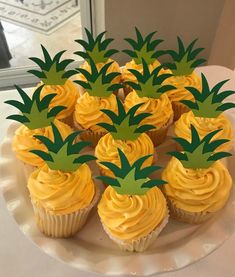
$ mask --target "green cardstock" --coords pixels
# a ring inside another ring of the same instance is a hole
[[[203,72],[201,75],[202,83],[202,90],[200,91],[193,87],[185,87],[194,97],[195,101],[185,100],[180,101],[190,108],[196,117],[213,118],[217,117],[224,111],[235,107],[235,103],[222,103],[223,100],[229,96],[235,94],[235,91],[230,90],[219,92],[221,88],[228,80],[224,80],[218,83],[210,90],[208,82]]]
[[[110,110],[106,109],[102,109],[101,111],[107,115],[111,120],[113,124],[103,123],[101,123],[97,124],[97,125],[102,127],[111,133],[111,134],[115,140],[135,140],[143,133],[155,128],[155,126],[151,125],[143,125],[139,126],[140,122],[151,115],[150,113],[143,113],[136,115],[135,114],[138,109],[143,103],[133,106],[127,113],[126,111],[123,104],[120,99],[117,97],[116,98],[118,109],[118,114],[117,114]]]
[[[187,49],[185,46],[183,42],[180,37],[177,37],[178,43],[178,52],[177,52],[173,50],[166,50],[165,53],[170,55],[173,59],[173,63],[169,63],[165,64],[169,69],[171,69],[174,76],[178,76],[189,75],[193,72],[196,67],[200,65],[206,61],[205,59],[196,59],[196,58],[201,51],[205,49],[203,48],[199,48],[193,49],[197,39],[192,41],[188,46]]]
[[[160,72],[163,67],[163,66],[156,67],[151,73],[148,66],[148,65],[144,59],[142,59],[143,68],[143,72],[142,74],[138,71],[133,69],[129,69],[129,70],[136,78],[138,83],[130,81],[126,81],[125,84],[129,85],[131,87],[135,90],[139,97],[145,97],[157,99],[161,97],[162,94],[170,90],[176,89],[175,88],[175,87],[171,85],[163,85],[162,83],[168,78],[172,76],[172,74],[160,74]]]
[[[41,70],[29,70],[28,72],[34,75],[40,79],[45,85],[64,85],[67,79],[77,73],[75,70],[66,70],[66,67],[74,61],[73,59],[66,59],[61,61],[61,56],[67,51],[61,51],[59,52],[52,58],[46,49],[42,44],[41,46],[44,57],[44,61],[36,57],[34,57],[28,58],[37,64]]]
[[[123,87],[122,84],[117,83],[115,84],[111,84],[111,83],[115,77],[119,76],[122,73],[116,72],[106,73],[113,62],[108,63],[103,66],[100,70],[98,70],[94,61],[90,59],[91,72],[88,71],[82,68],[78,68],[77,71],[83,75],[86,79],[88,81],[77,80],[73,81],[83,87],[89,94],[90,96],[106,98],[112,95],[112,93]]]
[[[213,131],[205,136],[204,138],[200,139],[199,135],[195,127],[191,124],[191,142],[179,137],[173,139],[183,148],[182,152],[175,151],[173,152],[169,152],[168,154],[177,158],[182,164],[186,168],[198,169],[199,168],[208,168],[216,161],[225,157],[231,156],[231,154],[227,152],[221,152],[213,153],[217,148],[230,140],[225,139],[221,139],[212,141],[211,140],[217,133],[222,130],[217,130]]]
[[[101,180],[115,189],[118,194],[127,195],[142,195],[146,193],[150,189],[155,186],[163,185],[167,182],[159,179],[149,179],[148,176],[161,168],[157,166],[149,166],[143,168],[143,164],[151,155],[144,156],[140,158],[131,166],[127,158],[123,152],[118,148],[119,157],[121,162],[121,166],[120,168],[116,165],[112,163],[108,162],[99,162],[105,166],[112,171],[115,177],[114,178],[107,176],[101,176],[95,177]]]
[[[78,55],[89,62],[91,61],[89,60],[93,60],[95,64],[100,63],[106,63],[107,61],[111,56],[119,51],[115,49],[107,49],[107,48],[113,40],[112,38],[104,39],[105,32],[100,33],[96,38],[94,38],[91,32],[89,32],[85,27],[85,31],[87,36],[87,41],[80,39],[76,40],[77,44],[78,43],[84,48],[85,52],[82,51],[78,51],[74,53],[74,54]]]
[[[14,100],[9,100],[4,103],[14,106],[22,113],[8,116],[7,119],[11,119],[19,122],[23,124],[27,127],[32,130],[42,128],[49,126],[54,120],[57,114],[67,107],[61,106],[54,107],[49,110],[49,105],[52,100],[56,95],[55,93],[46,95],[44,98],[40,99],[41,92],[44,85],[42,85],[35,90],[33,94],[32,99],[27,95],[27,93],[17,86],[15,86],[21,97],[24,103]]]
[[[161,50],[156,50],[156,47],[164,40],[158,39],[153,39],[153,37],[156,33],[157,32],[152,32],[148,34],[145,38],[143,36],[137,28],[135,26],[136,36],[136,40],[135,40],[131,38],[127,38],[124,40],[129,43],[133,50],[126,49],[122,51],[130,56],[132,58],[133,58],[136,64],[142,64],[142,60],[143,58],[148,65],[152,63],[158,58],[166,52]]]
[[[75,143],[75,139],[81,132],[75,132],[71,134],[63,140],[63,139],[57,127],[52,123],[51,125],[53,131],[54,139],[53,141],[48,138],[44,136],[38,135],[33,136],[42,142],[47,148],[48,152],[41,151],[36,149],[30,151],[38,156],[45,161],[50,169],[54,170],[58,170],[66,172],[72,172],[77,170],[80,165],[89,161],[97,159],[92,155],[84,155],[80,154],[81,150],[87,146],[91,144],[90,142],[82,141]]]

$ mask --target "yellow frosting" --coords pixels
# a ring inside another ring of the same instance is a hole
[[[136,140],[132,141],[128,140],[126,141],[118,140],[114,140],[111,134],[109,133],[100,139],[95,149],[95,155],[97,158],[97,162],[106,174],[110,176],[114,176],[109,169],[98,163],[104,161],[111,162],[119,166],[120,166],[120,162],[118,152],[119,147],[125,154],[129,161],[131,165],[138,159],[143,156],[148,155],[154,155],[154,147],[152,142],[148,135],[144,133],[139,136]],[[144,166],[150,166],[153,162],[153,157],[150,157],[145,161]]]
[[[164,84],[168,84],[172,85],[176,87],[176,89],[167,92],[169,99],[173,102],[178,102],[182,100],[194,100],[194,98],[192,94],[187,90],[184,88],[188,86],[193,87],[194,87],[200,91],[201,91],[201,79],[194,71],[192,74],[184,76],[173,76],[169,78],[164,81]]]
[[[164,191],[167,196],[178,208],[190,212],[215,212],[221,209],[225,204],[229,196],[232,185],[232,179],[226,167],[219,161],[215,162],[212,166],[207,169],[188,169],[184,168],[180,161],[175,158],[172,158],[163,172],[162,179],[169,183],[164,186]]]
[[[83,128],[85,129],[89,129],[95,132],[98,132],[105,131],[102,127],[95,125],[98,123],[104,122],[108,123],[112,123],[111,122],[110,118],[101,111],[101,109],[108,109],[114,111],[116,114],[118,109],[117,107],[117,103],[115,95],[112,94],[111,96],[104,98],[90,96],[87,92],[84,94],[79,98],[75,107],[74,116],[75,121]]]
[[[57,94],[51,102],[49,107],[51,108],[57,106],[65,106],[66,108],[57,115],[57,119],[64,119],[68,117],[73,113],[75,106],[76,102],[80,95],[77,87],[72,81],[68,79],[65,83],[64,85],[45,85],[41,93],[41,98],[48,94],[55,93]]]
[[[122,82],[129,81],[137,82],[136,77],[128,70],[130,69],[134,69],[142,73],[143,73],[143,68],[142,64],[136,64],[134,60],[132,59],[131,61],[126,63],[124,67],[122,69]],[[156,60],[151,64],[149,65],[149,69],[151,73],[156,67],[157,67],[161,65],[159,61],[157,60]],[[161,74],[166,73],[166,70],[162,69],[161,70],[160,72]]]
[[[120,67],[118,63],[112,59],[109,58],[106,62],[107,63],[97,63],[96,66],[98,70],[99,71],[104,65],[108,63],[113,62],[109,67],[107,71],[107,73],[116,72],[120,72],[121,74],[121,70]],[[89,72],[91,72],[91,70],[90,65],[86,62],[88,61],[84,61],[84,62],[81,66],[81,67]],[[120,83],[121,81],[121,75],[117,76],[112,80],[112,83]],[[80,73],[75,77],[79,80],[86,81],[86,79],[84,75]]]
[[[154,229],[160,225],[164,219],[167,213],[167,208],[166,201],[162,193],[159,189],[155,187],[151,189],[144,195],[135,195],[131,196],[118,194],[110,185],[105,191],[98,206],[98,213],[100,217],[102,222],[107,229],[111,234],[114,237],[121,240],[128,241],[135,240],[142,237],[146,236],[151,233]]]
[[[52,170],[46,165],[33,172],[30,176],[28,182],[28,187],[32,201],[38,206],[44,208],[48,212],[54,214],[69,214],[86,207],[92,202],[95,192],[95,187],[92,179],[91,174],[90,168],[86,164],[82,164],[76,171],[67,173],[60,171]]]
[[[45,164],[44,163],[44,162],[41,158],[34,154],[28,151],[36,149],[40,150],[48,152],[47,151],[47,149],[44,144],[43,144],[37,139],[32,136],[37,135],[42,135],[47,137],[53,140],[54,138],[51,126],[46,127],[44,128],[32,130],[28,129],[25,125],[21,125],[16,131],[13,140],[12,144],[12,148],[15,153],[17,158],[24,162],[24,163],[39,167]],[[55,120],[54,123],[59,130],[63,138],[67,137],[72,131],[71,127],[64,123],[59,121],[60,120]]]
[[[209,133],[216,130],[221,129],[223,129],[215,135],[212,140],[223,139],[228,139],[232,141],[223,144],[216,149],[216,151],[220,151],[229,150],[232,146],[233,133],[232,126],[230,122],[224,114],[220,114],[217,118],[209,118],[195,117],[192,111],[183,114],[178,121],[175,122],[175,128],[174,128],[176,136],[181,137],[189,141],[191,141],[191,123],[196,128],[198,132],[200,137],[202,138]]]
[[[126,96],[124,104],[127,110],[128,110],[135,105],[141,103],[145,103],[137,110],[136,114],[143,113],[143,112],[152,113],[152,115],[144,119],[141,123],[141,125],[145,124],[149,124],[153,125],[158,129],[159,129],[165,126],[173,116],[173,112],[171,103],[167,95],[166,94],[162,94],[160,98],[158,99],[143,97],[139,97],[137,93],[134,90],[131,92]]]

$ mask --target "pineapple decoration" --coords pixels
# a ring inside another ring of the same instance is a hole
[[[142,103],[133,106],[127,113],[120,99],[116,98],[118,108],[118,112],[116,113],[111,110],[107,109],[100,110],[111,119],[111,124],[104,122],[97,124],[108,131],[108,133],[100,139],[95,149],[95,155],[98,159],[97,162],[101,172],[101,174],[105,175],[112,176],[111,171],[103,166],[102,162],[107,162],[111,161],[119,166],[120,162],[118,155],[118,147],[124,152],[128,159],[132,165],[140,156],[145,155],[154,155],[154,147],[152,142],[148,135],[144,133],[154,128],[154,126],[149,124],[143,124],[140,126],[141,121],[152,115],[148,113],[141,113],[136,115],[137,110],[142,106]],[[151,156],[145,161],[145,165],[151,165],[153,162],[153,157]]]
[[[40,70],[29,70],[29,72],[38,77],[44,85],[41,96],[42,97],[52,92],[57,94],[51,102],[50,107],[62,105],[66,107],[64,110],[57,115],[58,119],[72,126],[72,116],[76,102],[79,97],[79,93],[77,87],[69,78],[75,74],[76,74],[76,70],[66,70],[67,66],[72,64],[71,63],[75,60],[69,59],[60,60],[65,51],[60,51],[52,58],[46,49],[42,44],[41,46],[44,60],[34,57],[28,58],[39,66]]]
[[[109,123],[110,119],[100,110],[105,109],[109,109],[113,111],[117,111],[116,96],[112,93],[122,87],[122,84],[118,83],[112,83],[117,76],[121,76],[119,72],[111,72],[109,70],[113,63],[113,61],[107,63],[103,65],[103,66],[100,70],[96,63],[90,58],[90,71],[83,68],[77,68],[78,72],[86,78],[83,80],[75,80],[76,83],[83,87],[86,92],[79,98],[75,107],[74,116],[74,124],[75,128],[84,131],[81,135],[82,139],[91,141],[94,148],[101,137],[105,135],[107,131],[98,124],[104,122]]]
[[[221,130],[215,130],[200,138],[198,131],[192,124],[190,128],[191,134],[191,142],[181,137],[174,138],[175,141],[181,145],[183,151],[181,152],[175,151],[167,153],[174,157],[171,159],[163,172],[162,177],[167,183],[164,188],[164,192],[167,197],[171,214],[174,217],[180,221],[191,223],[200,223],[205,221],[210,218],[213,214],[224,206],[228,198],[232,184],[232,180],[228,171],[224,164],[219,161],[220,159],[231,156],[231,154],[227,152],[218,150],[219,147],[228,142],[228,139],[214,139],[215,137]]]
[[[214,130],[221,130],[214,137],[214,139],[228,139],[228,142],[220,146],[217,150],[229,150],[232,145],[233,133],[231,124],[227,117],[222,113],[227,110],[235,107],[235,103],[222,103],[227,97],[233,95],[235,91],[228,90],[220,92],[221,87],[229,80],[224,80],[218,83],[211,89],[210,88],[207,80],[204,74],[201,74],[202,89],[200,91],[194,87],[185,87],[190,92],[194,98],[194,101],[188,100],[182,100],[181,102],[188,107],[191,111],[182,115],[180,119],[175,123],[175,134],[180,137],[190,140],[190,125],[193,124],[199,133],[200,137],[202,137]]]
[[[194,47],[197,40],[193,41],[186,47],[180,37],[178,37],[178,52],[171,50],[167,50],[165,53],[170,55],[173,60],[173,63],[166,63],[167,67],[172,71],[173,76],[166,81],[167,84],[175,85],[176,89],[172,90],[167,93],[170,100],[171,100],[174,112],[174,121],[178,120],[182,114],[188,111],[188,108],[180,100],[193,100],[192,96],[188,92],[185,87],[189,86],[194,87],[197,89],[201,89],[201,84],[199,76],[195,73],[194,69],[198,66],[205,62],[206,60],[202,58],[197,59],[197,57],[205,48],[196,48]]]
[[[79,153],[86,147],[90,145],[90,142],[83,141],[79,141],[74,144],[75,138],[81,133],[77,131],[72,133],[64,139],[63,138],[55,124],[51,123],[52,127],[54,140],[51,140],[47,137],[40,135],[33,136],[45,145],[48,151],[46,152],[42,150],[38,149],[34,149],[30,151],[32,153],[40,157],[48,166],[52,170],[57,170],[65,172],[73,172],[77,170],[81,165],[89,161],[97,159],[93,155],[83,154]]]
[[[135,40],[131,38],[126,38],[125,41],[127,41],[132,48],[133,49],[126,49],[122,51],[132,58],[131,62],[127,62],[122,71],[122,79],[125,84],[124,91],[126,96],[131,90],[131,88],[128,84],[128,80],[133,82],[138,83],[138,79],[137,79],[135,74],[132,74],[132,69],[137,71],[141,73],[143,72],[143,67],[142,60],[145,60],[149,68],[150,72],[156,67],[157,67],[161,64],[157,59],[166,52],[162,50],[155,50],[163,40],[159,39],[152,39],[157,32],[150,32],[145,38],[137,28],[135,28],[136,34],[137,39]],[[164,68],[161,68],[161,71],[164,72]]]
[[[98,71],[106,64],[110,64],[107,73],[117,72],[120,73],[121,71],[118,63],[111,58],[115,54],[119,51],[115,49],[108,49],[108,47],[113,40],[112,38],[103,39],[106,33],[107,32],[103,32],[94,37],[90,31],[85,28],[85,32],[87,37],[87,41],[79,39],[75,41],[83,47],[85,51],[78,51],[73,53],[81,57],[86,61],[81,65],[81,69],[91,72],[91,59],[95,64]],[[116,84],[121,82],[121,75],[119,74],[112,79],[112,83]],[[78,80],[85,81],[87,80],[85,74],[79,74],[77,77]],[[84,93],[84,88],[82,85],[81,87]]]
[[[165,184],[165,181],[158,179],[150,179],[148,176],[161,168],[157,166],[144,166],[144,162],[148,160],[151,155],[143,156],[139,158],[131,165],[124,152],[118,148],[118,154],[120,161],[120,167],[111,162],[102,162],[102,165],[112,171],[114,177],[106,176],[98,176],[97,178],[109,185],[105,190],[98,206],[98,213],[105,231],[111,239],[119,245],[122,250],[140,252],[145,250],[156,238],[167,223],[168,219],[168,210],[165,198],[158,186]],[[115,219],[115,225],[113,223]]]
[[[16,130],[12,145],[13,150],[18,158],[25,163],[35,166],[42,166],[44,162],[39,158],[35,158],[30,152],[30,150],[36,147],[43,150],[44,146],[40,142],[40,141],[34,138],[34,135],[43,135],[51,137],[52,133],[51,127],[51,123],[54,122],[54,123],[60,131],[63,137],[68,135],[73,131],[70,127],[64,123],[56,119],[57,114],[64,110],[66,108],[63,106],[57,106],[50,108],[50,104],[52,100],[56,97],[56,93],[48,94],[42,98],[41,95],[44,85],[42,85],[35,90],[31,99],[24,90],[17,86],[16,88],[22,99],[24,103],[14,100],[9,100],[5,102],[5,103],[15,107],[22,113],[8,116],[7,119],[11,119],[21,123],[22,125]]]
[[[148,134],[152,140],[155,146],[159,145],[165,140],[167,133],[169,127],[172,121],[173,117],[173,112],[171,103],[168,97],[166,92],[175,88],[174,86],[165,84],[165,81],[173,75],[169,73],[162,73],[162,66],[155,67],[151,72],[146,61],[143,58],[142,62],[143,66],[143,72],[141,73],[134,69],[128,69],[135,77],[138,83],[131,81],[127,81],[128,86],[132,87],[133,89],[126,97],[124,103],[125,107],[127,110],[139,103],[143,103],[137,113],[146,112],[152,115],[144,119],[143,124],[148,124],[150,123],[155,126],[155,129],[148,132]]]
[[[97,202],[99,197],[99,189],[95,184],[92,177],[92,173],[87,163],[88,162],[96,159],[93,155],[83,154],[81,152],[86,146],[90,145],[90,142],[75,140],[80,133],[74,132],[64,138],[55,124],[51,123],[53,135],[52,139],[42,135],[35,135],[35,139],[39,140],[45,147],[46,151],[36,148],[31,150],[32,155],[37,156],[45,162],[45,165],[32,173],[29,178],[28,183],[28,187],[30,194],[31,200],[34,210],[37,224],[40,230],[48,236],[59,238],[64,238],[71,237],[81,229],[85,223],[91,210]]]

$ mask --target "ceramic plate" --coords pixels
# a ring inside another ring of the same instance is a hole
[[[86,271],[100,273],[107,275],[142,275],[146,276],[162,272],[177,270],[197,261],[206,256],[220,246],[226,239],[230,237],[235,230],[235,192],[233,187],[230,198],[225,208],[220,212],[211,220],[198,226],[193,226],[170,220],[168,224],[153,245],[145,253],[131,253],[121,252],[117,246],[111,241],[103,231],[97,215],[96,210],[94,210],[85,227],[74,237],[70,239],[53,239],[45,237],[37,228],[34,219],[33,211],[26,186],[26,177],[25,177],[22,164],[17,160],[11,150],[11,143],[13,135],[18,125],[13,123],[9,129],[5,140],[1,147],[0,162],[0,186],[9,211],[16,221],[22,232],[31,240],[44,252],[53,257],[81,270]],[[174,148],[173,143],[168,139],[162,146],[158,148],[158,165],[164,165],[169,158],[164,153]],[[228,167],[231,173],[234,174],[232,167],[235,163],[235,157],[231,157],[227,162]],[[98,173],[94,163],[92,167],[94,174]],[[234,117],[229,118],[235,123]]]

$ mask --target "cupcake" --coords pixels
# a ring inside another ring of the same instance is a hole
[[[116,164],[108,162],[102,164],[106,166],[113,172],[113,177],[103,176],[97,177],[109,185],[105,190],[98,205],[98,213],[105,232],[109,237],[113,241],[124,251],[141,252],[145,250],[152,245],[160,233],[168,222],[168,210],[166,201],[161,191],[157,186],[166,183],[158,179],[149,179],[148,175],[160,168],[156,166],[143,167],[143,162],[147,160],[150,156],[142,156],[131,166],[125,154],[118,148],[119,155],[121,162],[121,167],[117,167]]]
[[[15,131],[12,143],[12,149],[18,159],[23,162],[25,171],[26,177],[35,169],[44,165],[44,161],[40,158],[31,153],[30,150],[35,149],[35,148],[44,151],[46,150],[45,146],[37,139],[33,136],[37,135],[41,135],[52,139],[53,137],[52,129],[50,125],[53,121],[56,126],[60,132],[63,138],[67,137],[72,131],[71,127],[55,118],[58,113],[64,109],[64,106],[59,106],[49,109],[50,102],[55,96],[55,94],[50,94],[45,97],[41,98],[41,93],[43,86],[38,87],[34,92],[32,99],[19,87],[15,86],[23,100],[23,103],[19,102],[15,100],[9,100],[5,102],[19,109],[22,114],[20,115],[12,115],[8,116],[8,119],[12,119],[23,124]]]
[[[44,61],[34,57],[29,58],[36,63],[42,71],[36,70],[29,70],[29,72],[33,74],[41,80],[40,86],[44,84],[41,95],[42,98],[51,93],[55,93],[56,95],[52,100],[50,104],[50,108],[52,108],[60,105],[65,106],[65,109],[58,113],[57,118],[61,121],[73,127],[73,113],[75,106],[76,102],[80,95],[77,87],[69,78],[77,72],[73,70],[66,70],[66,67],[74,61],[71,59],[60,60],[62,55],[66,51],[62,51],[58,53],[52,58],[47,51],[42,45],[41,45],[44,56]]]
[[[162,85],[162,82],[171,76],[171,74],[160,74],[162,66],[157,67],[151,73],[146,63],[143,59],[143,74],[141,74],[135,70],[130,70],[136,77],[138,81],[138,84],[130,81],[126,83],[134,89],[129,93],[125,99],[124,104],[126,109],[128,110],[136,104],[143,103],[143,105],[138,109],[137,113],[151,113],[151,115],[143,120],[141,124],[152,124],[155,128],[147,133],[153,142],[154,146],[157,146],[164,142],[170,125],[171,125],[173,118],[173,112],[171,103],[166,93],[166,92],[174,87],[170,85]]]
[[[194,97],[194,101],[188,101],[184,100],[183,103],[189,107],[192,111],[183,114],[179,120],[175,122],[174,130],[176,135],[185,139],[189,141],[191,136],[191,123],[196,128],[201,138],[207,134],[215,130],[220,130],[214,137],[213,139],[227,139],[228,141],[218,147],[217,151],[230,150],[232,146],[233,135],[234,137],[232,126],[230,122],[227,117],[223,113],[223,111],[235,107],[235,103],[222,103],[223,100],[230,95],[234,94],[235,92],[230,90],[228,91],[224,91],[219,93],[219,91],[222,86],[226,81],[223,81],[215,85],[211,90],[205,76],[201,73],[202,83],[202,88],[200,91],[195,89],[194,87],[187,87],[187,90],[192,93]]]
[[[92,34],[85,27],[85,31],[87,36],[87,41],[80,39],[76,40],[77,44],[78,43],[84,48],[85,52],[82,51],[78,51],[74,53],[84,59],[84,61],[80,67],[80,68],[85,70],[91,74],[91,69],[90,58],[95,63],[97,70],[100,71],[103,66],[107,64],[111,64],[108,68],[107,73],[117,73],[115,72],[122,73],[119,64],[110,57],[119,51],[115,49],[106,49],[114,39],[108,38],[109,39],[104,39],[105,32],[100,33],[95,39]],[[77,74],[75,79],[81,81],[85,82],[88,80],[84,74],[80,73]],[[114,85],[121,82],[121,74],[117,74],[111,81]],[[85,90],[83,86],[79,86],[81,94],[85,93]],[[115,92],[116,93],[118,92],[118,88]]]
[[[141,73],[142,75],[143,71],[142,59],[144,59],[149,67],[149,71],[151,72],[157,67],[161,65],[157,58],[164,54],[164,51],[160,50],[156,50],[156,47],[164,40],[158,39],[153,39],[153,37],[156,32],[149,33],[145,38],[143,36],[137,28],[135,28],[136,34],[137,39],[136,40],[129,38],[124,39],[129,43],[133,50],[127,49],[122,51],[132,58],[129,60],[122,69],[122,81],[125,85],[124,88],[124,92],[125,96],[132,91],[132,87],[129,86],[127,82],[129,81],[133,82],[138,83],[136,76],[130,71],[133,69]],[[163,74],[165,69],[161,68]]]
[[[67,238],[73,236],[83,227],[86,222],[90,212],[98,200],[99,196],[99,188],[93,183],[91,171],[86,162],[96,158],[91,155],[83,155],[79,152],[90,142],[83,142],[73,143],[79,132],[71,133],[67,138],[63,139],[59,131],[53,123],[52,124],[54,139],[52,140],[42,136],[34,136],[39,140],[47,147],[47,153],[38,149],[31,150],[32,153],[37,155],[47,163],[42,167],[32,172],[28,180],[28,187],[35,215],[36,222],[39,230],[47,236],[58,238]]]
[[[126,112],[122,103],[120,99],[116,98],[118,108],[118,112],[117,114],[110,110],[102,110],[102,112],[108,116],[113,124],[101,123],[97,124],[104,128],[109,132],[100,139],[95,149],[95,154],[100,171],[102,175],[112,176],[112,172],[107,167],[103,165],[103,162],[111,162],[119,166],[120,162],[118,151],[119,147],[123,151],[131,164],[133,164],[140,156],[150,155],[148,159],[144,163],[145,166],[150,166],[153,162],[154,147],[152,142],[149,136],[145,132],[155,127],[151,125],[146,125],[138,126],[142,120],[150,115],[146,113],[135,115],[136,111],[140,108],[142,104],[139,104],[133,107],[127,112]]]
[[[184,113],[190,110],[181,100],[188,100],[193,101],[193,97],[188,91],[185,87],[189,86],[199,90],[201,89],[201,80],[194,70],[198,66],[205,62],[205,59],[196,59],[197,56],[204,48],[193,49],[196,40],[192,41],[186,49],[183,42],[178,36],[178,48],[179,48],[178,52],[171,50],[165,51],[173,58],[173,63],[168,63],[167,65],[169,69],[171,69],[173,76],[167,79],[164,83],[175,86],[175,89],[167,91],[167,94],[172,104],[173,109],[174,113],[174,121],[178,120],[183,113]]]
[[[191,143],[182,138],[174,138],[181,146],[183,150],[182,152],[169,152],[173,157],[169,162],[162,174],[162,179],[168,183],[162,188],[167,198],[171,216],[177,220],[180,221],[193,224],[198,224],[206,221],[215,215],[220,210],[224,207],[228,199],[232,185],[232,179],[226,167],[219,159],[230,156],[231,154],[227,152],[219,152],[215,153],[216,148],[226,142],[226,140],[210,140],[219,132],[217,130],[208,134],[201,139],[196,129],[192,124],[191,129]]]
[[[104,109],[108,109],[112,111],[116,112],[117,110],[116,98],[113,92],[123,86],[120,84],[112,84],[112,80],[120,74],[117,72],[107,73],[111,63],[105,65],[99,70],[93,60],[90,60],[91,66],[91,73],[83,69],[79,68],[78,71],[86,77],[87,81],[76,80],[75,82],[84,87],[86,91],[78,100],[75,107],[74,116],[74,125],[76,129],[85,131],[81,135],[81,139],[87,140],[92,142],[92,146],[95,147],[101,137],[107,133],[105,129],[97,124],[103,122],[107,123],[107,124],[111,122],[109,118],[100,110]]]

